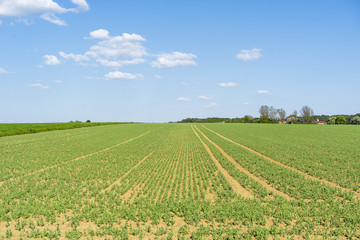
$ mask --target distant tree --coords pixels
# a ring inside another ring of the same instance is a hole
[[[301,108],[300,113],[303,118],[305,122],[310,123],[311,123],[314,114],[312,109],[308,106],[307,107],[306,105]]]
[[[269,108],[269,118],[273,121],[275,122],[277,119],[278,110],[272,106]]]
[[[86,123],[91,123],[91,121],[89,120],[87,120]]]
[[[260,116],[260,120],[268,120],[269,118],[270,108],[266,105],[262,105],[259,110]]]
[[[328,121],[328,124],[335,124],[336,122],[337,117],[335,116],[331,116]]]
[[[279,117],[281,121],[284,121],[286,116],[286,113],[284,109],[281,108],[277,110],[278,112]]]
[[[339,124],[346,124],[346,120],[345,116],[337,116],[336,118],[336,122],[334,123]]]
[[[356,116],[351,119],[351,124],[360,125],[360,116]]]
[[[297,110],[294,110],[292,114],[291,115],[295,117],[297,117]]]
[[[249,123],[253,122],[253,118],[251,116],[245,115],[243,121],[244,119],[244,123]]]

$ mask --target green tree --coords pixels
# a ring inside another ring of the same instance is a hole
[[[336,119],[335,123],[338,124],[346,124],[346,120],[345,116],[337,116]]]
[[[253,118],[251,116],[245,115],[244,117],[244,121],[245,123],[249,123],[253,121]]]
[[[328,124],[335,124],[336,122],[337,117],[335,116],[331,116],[328,121]]]
[[[360,116],[356,116],[351,119],[351,124],[360,125]]]
[[[313,109],[310,108],[310,107],[305,105],[301,108],[300,113],[306,123],[311,123],[311,122],[313,119],[313,114],[314,116]]]

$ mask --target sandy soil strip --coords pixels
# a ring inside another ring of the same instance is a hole
[[[247,198],[253,199],[255,197],[254,196],[239,184],[222,166],[215,157],[209,148],[205,143],[200,137],[193,127],[194,126],[191,126],[193,131],[202,143],[204,147],[216,165],[225,178],[229,183],[231,185],[234,192],[239,194],[244,197]]]
[[[269,191],[270,191],[288,200],[295,200],[292,197],[278,190],[260,178],[253,174],[245,168],[239,164],[236,160],[229,155],[219,146],[211,140],[201,131],[195,126],[195,127],[204,137],[205,138],[217,148],[229,161],[235,165],[237,169],[238,169],[250,177],[254,180],[259,183]]]
[[[298,173],[312,180],[318,181],[347,192],[352,192],[356,198],[360,199],[360,193],[358,193],[350,189],[346,188],[343,187],[333,182],[310,175],[295,168],[284,164],[269,157],[246,146],[232,140],[202,125],[204,128],[214,133],[220,137],[241,147],[255,154],[268,160],[285,168],[289,169]]]
[[[129,175],[132,170],[136,168],[149,157],[156,151],[154,149],[154,151],[150,153],[146,156],[140,161],[132,167],[123,175],[114,182],[111,185],[99,192],[99,194],[104,193],[104,192],[109,190],[115,185],[119,185],[121,180],[128,175]]]
[[[56,164],[42,169],[37,170],[33,172],[20,176],[13,178],[8,179],[2,182],[0,182],[0,186],[2,186],[3,183],[24,177],[30,176],[37,173],[46,171],[46,170],[58,167],[59,166],[72,162],[83,159],[90,156],[104,152],[121,145],[129,142],[136,139],[142,137],[152,131],[150,130],[140,135],[117,144],[101,150],[88,154],[78,157],[74,159]]]

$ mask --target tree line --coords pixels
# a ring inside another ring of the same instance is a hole
[[[295,110],[289,115],[287,115],[285,110],[281,108],[276,108],[272,106],[262,105],[259,110],[260,118],[255,118],[250,115],[246,115],[241,118],[222,118],[218,117],[202,118],[187,118],[177,122],[182,123],[218,123],[222,122],[227,123],[277,123],[300,124],[322,123],[331,124],[347,124],[360,125],[360,113],[352,115],[314,115],[314,112],[312,108],[306,105],[301,108],[299,112]]]

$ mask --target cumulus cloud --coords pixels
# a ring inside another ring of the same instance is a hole
[[[76,8],[66,8],[62,7],[56,2],[52,0],[0,0],[0,16],[7,17],[19,17],[17,18],[26,17],[39,17],[45,20],[53,23],[59,25],[67,25],[64,21],[59,19],[56,15],[59,14],[63,14],[69,12],[73,12],[86,11],[89,9],[89,5],[87,4],[86,0],[71,0],[72,3],[76,5]]]
[[[109,37],[109,31],[108,31],[104,29],[101,29],[97,30],[90,32],[90,37],[94,39],[108,39]]]
[[[231,82],[225,82],[227,83],[223,82],[225,83],[219,83],[219,86],[222,87],[236,87],[237,85],[237,83]]]
[[[142,75],[140,74],[132,74],[124,72],[116,71],[112,72],[110,72],[106,74],[105,75],[105,79],[110,80],[133,80],[138,78],[142,78]]]
[[[261,53],[261,49],[255,48],[254,48],[250,50],[243,49],[235,56],[239,59],[244,61],[255,60],[259,59],[262,55]]]
[[[195,59],[197,56],[191,53],[172,52],[174,53],[169,53],[161,54],[157,55],[157,59],[151,63],[152,67],[159,68],[170,68],[174,67],[183,66],[196,65]]]
[[[209,100],[210,98],[206,96],[198,96],[198,99],[205,100]]]
[[[43,89],[49,89],[49,87],[43,84],[39,83],[35,83],[28,85],[31,87]]]
[[[180,101],[191,101],[191,99],[189,98],[183,97],[179,97],[175,100]]]
[[[45,55],[44,58],[45,59],[44,63],[48,65],[56,65],[60,64],[60,62],[56,56],[52,55]]]
[[[103,29],[99,29],[90,33],[91,38],[101,40],[96,44],[91,46],[89,50],[82,54],[67,53],[61,52],[59,53],[63,58],[68,59],[72,59],[77,62],[80,62],[94,60],[103,66],[108,67],[120,67],[126,65],[138,64],[146,61],[145,60],[144,57],[148,55],[148,54],[145,48],[142,44],[146,41],[141,35],[135,34],[124,33],[120,36],[110,37],[108,31]]]
[[[258,90],[257,93],[260,94],[264,94],[271,95],[272,93],[270,91],[266,90]]]

